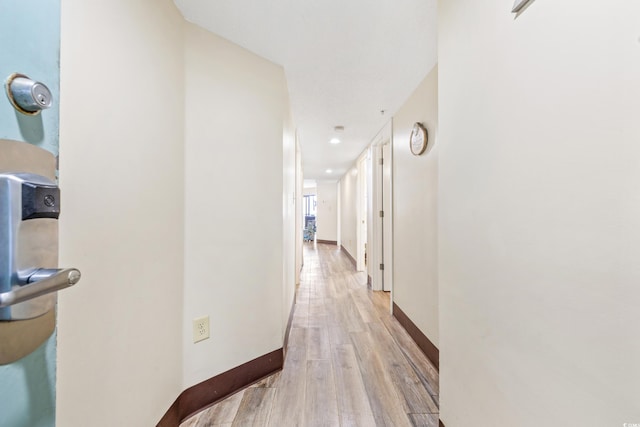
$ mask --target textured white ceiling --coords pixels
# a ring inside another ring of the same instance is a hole
[[[334,178],[340,178],[377,133],[397,110],[437,61],[437,31],[436,0],[174,0],[186,19],[284,67],[290,93],[291,105],[301,144],[305,178],[328,179],[325,169],[332,169]],[[345,131],[338,135],[343,143],[336,145],[328,144],[336,125],[344,125]]]

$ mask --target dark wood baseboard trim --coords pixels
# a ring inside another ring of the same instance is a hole
[[[439,427],[445,427],[444,422],[443,424],[442,420],[439,420]]]
[[[343,251],[347,256],[349,258],[355,269],[357,269],[357,262],[355,259],[343,245],[340,245],[341,251]]]
[[[286,353],[287,349],[288,343],[294,312],[296,303],[297,293],[297,285],[295,291],[293,300],[285,332],[283,347],[283,348]]]
[[[327,240],[316,239],[316,243],[327,244],[337,245],[337,241]]]
[[[183,391],[158,423],[156,427],[179,427],[180,423],[190,416],[233,394],[282,369],[283,365],[283,349],[281,348],[195,385]]]
[[[393,304],[393,315],[404,328],[422,351],[433,364],[439,371],[439,350],[428,338],[394,302]]]
[[[372,287],[372,277],[369,275],[367,275],[367,285],[370,290]]]

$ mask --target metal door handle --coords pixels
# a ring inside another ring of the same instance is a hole
[[[17,287],[8,292],[0,293],[0,308],[13,305],[53,292],[75,285],[81,279],[81,274],[79,270],[72,268],[67,269],[41,269],[37,270],[27,278],[25,285]]]

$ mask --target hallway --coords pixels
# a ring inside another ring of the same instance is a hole
[[[438,373],[401,326],[389,313],[389,293],[367,290],[365,273],[357,273],[346,255],[333,245],[304,243],[304,265],[298,290],[283,370],[199,413],[182,423],[181,427],[228,426],[392,426],[438,426]]]

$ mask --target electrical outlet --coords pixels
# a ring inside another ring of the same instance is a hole
[[[206,339],[210,339],[209,316],[202,316],[204,317],[195,318],[193,321],[193,342],[196,343]]]

